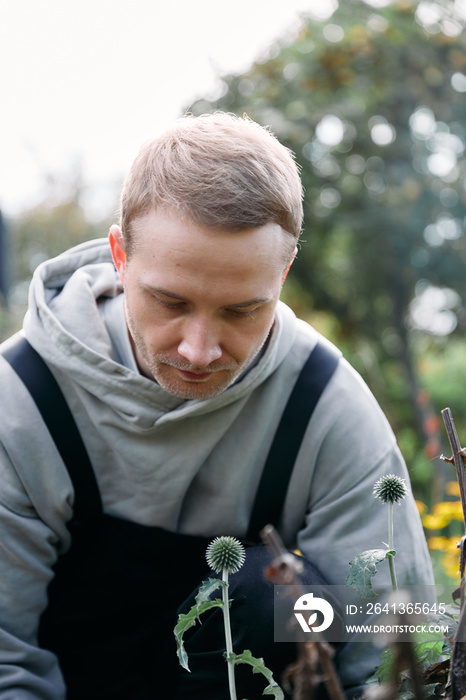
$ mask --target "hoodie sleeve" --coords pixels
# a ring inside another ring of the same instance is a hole
[[[66,693],[61,673],[55,655],[37,646],[37,635],[40,616],[47,604],[47,587],[53,575],[52,568],[60,551],[68,546],[69,540],[66,525],[71,513],[72,490],[67,474],[50,437],[26,389],[8,365],[0,357],[0,384],[2,388],[0,407],[0,700],[63,700]]]
[[[64,684],[55,655],[37,646],[37,634],[39,618],[47,603],[47,587],[52,575],[52,567],[56,557],[56,536],[27,506],[27,498],[18,482],[16,493],[10,471],[10,478],[2,481],[3,486],[0,498],[0,698],[22,700],[37,698],[44,700],[57,700],[65,697]],[[6,470],[11,470],[11,466],[2,446],[0,449],[0,472],[4,475]]]

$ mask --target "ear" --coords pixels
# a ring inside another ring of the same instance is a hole
[[[109,241],[113,260],[122,284],[124,285],[126,262],[125,241],[121,230],[118,225],[112,225],[109,232]]]
[[[297,247],[295,247],[291,259],[288,264],[284,273],[282,280],[282,286],[285,281],[292,264],[296,256],[298,251]]]

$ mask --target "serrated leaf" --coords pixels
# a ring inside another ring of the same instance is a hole
[[[284,700],[284,693],[280,687],[273,678],[271,670],[266,667],[263,659],[254,657],[249,650],[245,650],[242,654],[229,653],[228,660],[236,665],[237,664],[245,663],[251,666],[254,673],[262,673],[270,684],[263,690],[263,695],[274,696],[278,700]]]
[[[185,649],[183,641],[183,636],[186,631],[194,626],[204,612],[216,607],[222,607],[223,603],[221,599],[210,600],[210,595],[220,587],[225,586],[225,582],[220,579],[209,579],[202,583],[195,598],[195,603],[188,613],[183,613],[178,616],[178,621],[174,629],[174,633],[177,647],[177,655],[181,666],[188,671],[190,670],[188,664],[188,656]]]
[[[452,649],[452,647],[451,642],[446,639],[444,639],[442,647],[442,655],[444,656],[451,657]]]
[[[350,570],[346,579],[345,585],[354,589],[361,596],[365,598],[370,598],[376,595],[373,589],[371,580],[377,572],[376,565],[388,557],[392,557],[396,554],[395,550],[375,549],[370,550],[366,550],[350,561]]]
[[[402,682],[397,694],[397,700],[415,700],[416,696],[412,684],[411,679],[407,678]],[[436,692],[436,688],[440,685],[435,683],[433,684],[427,684],[422,686],[422,692],[423,700],[428,700],[431,698],[437,697]]]
[[[388,647],[390,648],[385,649],[380,656],[381,663],[377,666],[374,673],[374,677],[378,680],[379,684],[382,685],[389,682],[390,677],[394,659],[394,651],[392,647]]]
[[[442,655],[443,639],[438,640],[432,640],[420,643],[414,646],[416,657],[421,664],[432,664],[439,660],[440,656]]]
[[[445,612],[441,613],[431,613],[427,616],[426,621],[431,626],[449,626],[449,637],[456,635],[459,619],[459,608],[452,605],[445,605]]]
[[[441,687],[441,683],[433,683],[431,684],[426,684],[423,686],[424,700],[429,700],[429,698],[437,698],[438,696],[437,689]]]
[[[200,584],[198,593],[195,598],[196,604],[199,605],[208,600],[210,600],[210,597],[218,588],[225,587],[226,583],[222,579],[216,578],[210,578]]]

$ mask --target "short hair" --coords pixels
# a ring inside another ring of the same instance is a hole
[[[164,206],[173,208],[197,223],[211,228],[234,232],[260,227],[272,222],[278,224],[297,241],[301,231],[303,212],[303,190],[298,168],[293,153],[278,141],[271,131],[248,118],[222,112],[197,116],[187,115],[179,119],[167,131],[143,144],[131,167],[123,186],[120,205],[120,223],[128,253],[132,244],[131,223],[149,210]]]

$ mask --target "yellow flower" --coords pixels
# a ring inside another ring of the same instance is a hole
[[[463,519],[463,513],[461,503],[458,499],[457,501],[450,501],[437,503],[432,510],[432,514],[435,516],[448,516],[450,520],[454,519],[462,521]]]
[[[448,495],[460,497],[460,492],[459,483],[456,481],[451,481],[446,484],[446,491]]]
[[[422,514],[422,522],[425,528],[431,530],[440,530],[447,526],[452,520],[456,520],[463,521],[463,511],[460,499],[455,501],[446,501],[435,504],[431,512]]]
[[[425,528],[429,530],[438,530],[442,529],[448,525],[452,520],[446,515],[439,515],[427,514],[422,517],[422,523]]]
[[[456,544],[458,539],[454,537],[435,536],[431,537],[427,540],[429,549],[447,552],[457,552]]]
[[[441,562],[443,567],[445,571],[449,577],[454,579],[459,576],[459,554],[457,549],[456,552],[448,552],[442,557]]]

